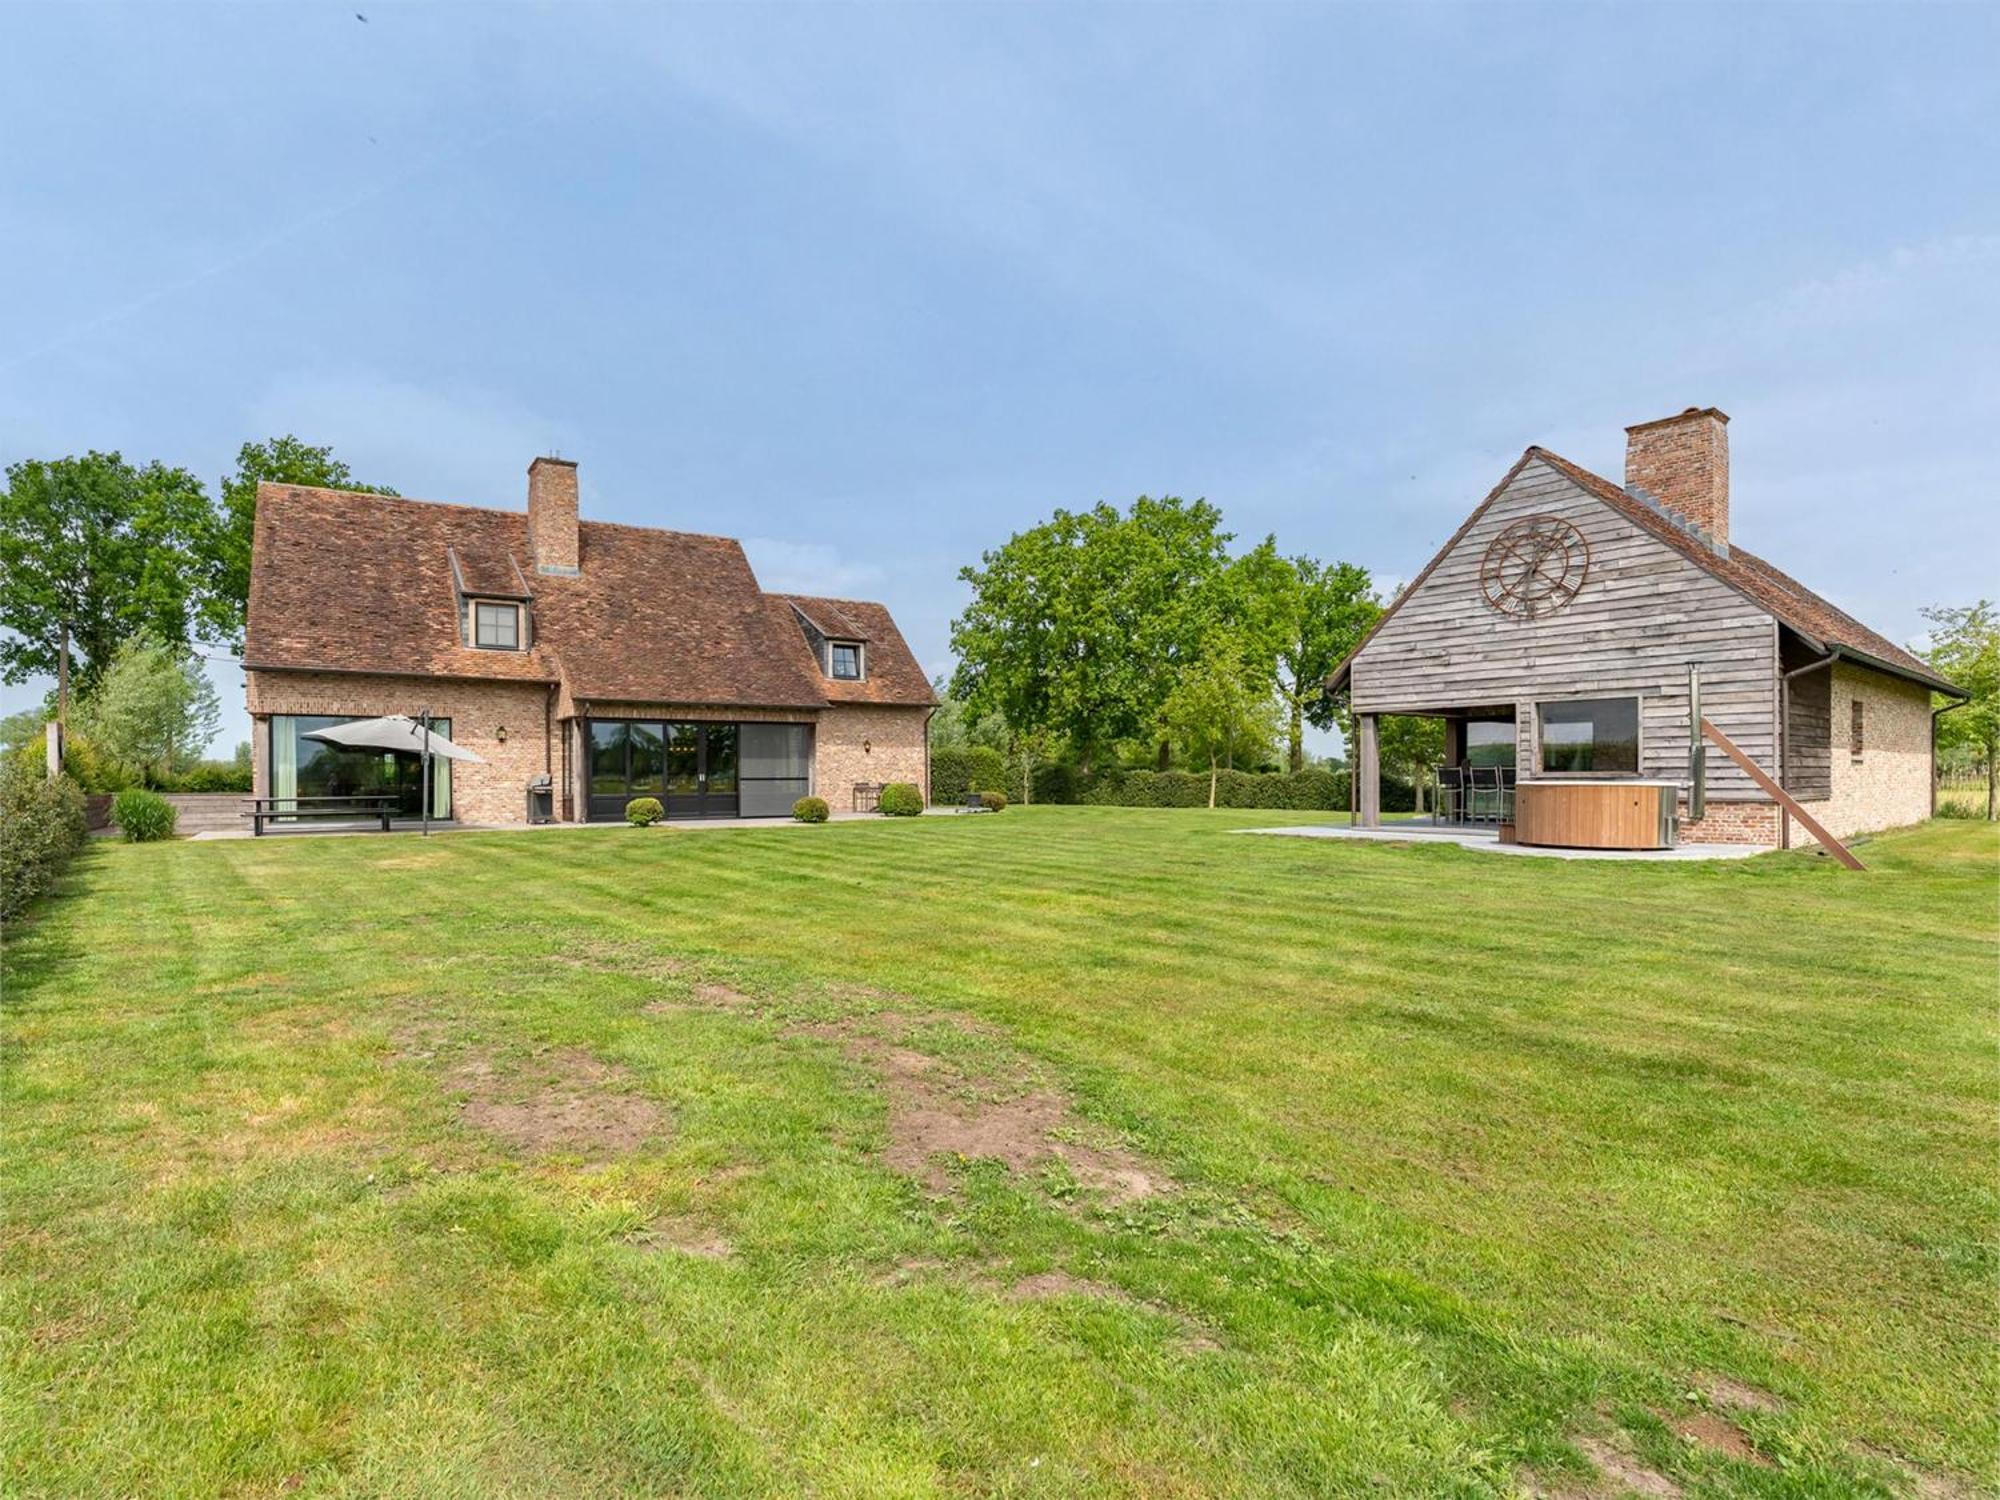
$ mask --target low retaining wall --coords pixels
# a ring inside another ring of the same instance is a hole
[[[160,793],[162,797],[177,810],[176,832],[180,837],[210,831],[244,831],[250,826],[242,814],[247,806],[249,793]],[[89,794],[85,799],[87,826],[94,831],[112,827],[111,809],[115,798],[112,794]]]

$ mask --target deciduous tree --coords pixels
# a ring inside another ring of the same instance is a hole
[[[219,723],[219,701],[197,658],[185,649],[142,634],[121,644],[79,709],[79,728],[97,748],[159,782],[200,758]]]
[[[214,524],[207,496],[194,475],[155,462],[138,468],[115,453],[92,452],[79,457],[22,461],[9,467],[0,501],[0,618],[0,678],[10,682],[56,673],[64,621],[70,628],[75,684],[86,693],[104,672],[120,642],[141,634],[182,649],[202,635],[206,558]]]
[[[1939,749],[1968,748],[1986,771],[1988,821],[1996,820],[1996,803],[2000,803],[2000,617],[1991,601],[1982,599],[1970,607],[1935,607],[1921,612],[1931,625],[1926,659],[1948,680],[1968,691],[1969,701],[1937,718]]]
[[[1080,513],[1058,510],[1050,521],[1017,535],[960,573],[975,597],[952,627],[952,645],[960,663],[952,688],[978,712],[998,712],[1015,733],[1040,729],[1070,742],[1087,766],[1102,747],[1149,733],[1180,672],[1231,614],[1228,543],[1218,510],[1204,501],[1141,497],[1124,513],[1105,503]]]
[[[1206,760],[1210,773],[1209,808],[1215,807],[1220,766],[1233,747],[1246,742],[1269,745],[1277,731],[1277,708],[1269,687],[1269,678],[1245,661],[1246,647],[1234,637],[1213,638],[1197,658],[1182,668],[1160,711],[1161,726],[1197,760]]]

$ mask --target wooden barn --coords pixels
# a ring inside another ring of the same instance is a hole
[[[1654,842],[1789,844],[1824,835],[1831,840],[1923,820],[1933,811],[1934,695],[1964,696],[1923,662],[1732,540],[1727,415],[1711,407],[1629,427],[1624,485],[1615,484],[1539,447],[1530,447],[1328,680],[1352,706],[1357,822],[1380,823],[1379,716],[1439,716],[1446,722],[1446,752],[1435,774],[1443,817],[1495,821],[1531,843],[1647,843],[1645,832],[1608,830],[1607,819],[1652,827]]]

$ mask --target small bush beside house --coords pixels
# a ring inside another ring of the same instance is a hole
[[[177,809],[164,798],[153,792],[136,788],[129,788],[118,793],[112,804],[112,820],[121,831],[126,842],[147,842],[167,839],[173,837],[178,819]]]
[[[664,816],[664,807],[658,799],[649,796],[629,800],[624,809],[626,821],[632,826],[647,827],[659,822]]]
[[[823,823],[828,820],[830,813],[829,805],[824,799],[816,796],[807,796],[799,799],[793,804],[792,815],[795,820],[804,823]]]
[[[64,776],[51,782],[35,758],[12,754],[0,761],[0,919],[13,919],[54,884],[87,837],[83,792],[70,777]]]
[[[1008,804],[1007,799],[1003,793],[991,790],[980,792],[980,803],[989,811],[996,812],[1004,810]]]
[[[901,817],[916,816],[922,813],[924,806],[922,794],[915,785],[908,783],[890,783],[884,787],[879,799],[879,810],[884,815]]]

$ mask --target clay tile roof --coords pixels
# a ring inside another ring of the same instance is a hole
[[[1718,551],[1705,539],[1682,528],[1646,500],[1548,450],[1531,446],[1327,679],[1329,690],[1343,686],[1356,656],[1526,465],[1539,459],[1748,598],[1813,645],[1853,657],[1956,697],[1965,695],[1918,657],[1872,630],[1802,584],[1732,543],[1726,551]]]
[[[501,599],[526,599],[532,597],[532,588],[511,552],[491,545],[485,538],[469,537],[461,544],[456,543],[450,548],[459,586],[465,595]]]
[[[794,595],[767,596],[782,608],[795,635],[805,642],[790,611],[803,613],[823,635],[842,640],[858,640],[866,643],[866,678],[860,682],[823,678],[820,688],[830,702],[931,705],[938,701],[928,680],[885,606],[878,603]],[[808,651],[807,662],[818,670]]]
[[[350,492],[268,484],[259,488],[244,661],[251,669],[365,672],[564,683],[575,700],[813,709],[854,695],[829,688],[864,688],[863,700],[928,706],[934,696],[883,607],[819,600],[867,630],[871,654],[870,682],[832,685],[822,677],[788,601],[761,591],[739,544],[731,539],[598,522],[580,523],[580,572],[574,577],[526,573],[517,561],[528,556],[526,514]],[[468,593],[531,598],[533,648],[525,652],[475,650],[461,641],[457,609],[461,586]]]
[[[1831,602],[1734,543],[1719,552],[1701,537],[1689,534],[1653,506],[1606,479],[1539,447],[1527,450],[1628,518],[1666,541],[1722,581],[1737,589],[1789,628],[1824,648],[1867,659],[1880,668],[1954,695],[1962,692],[1914,654],[1869,628]]]

